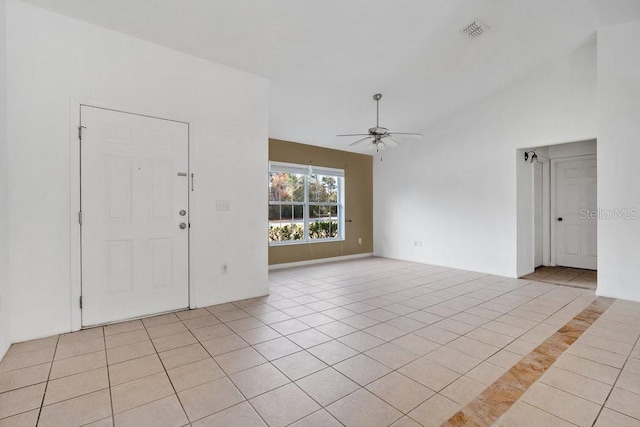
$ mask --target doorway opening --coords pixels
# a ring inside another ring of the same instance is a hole
[[[518,178],[518,276],[560,284],[564,284],[580,278],[576,285],[592,288],[595,284],[597,265],[597,140],[589,140],[518,150],[517,164]]]

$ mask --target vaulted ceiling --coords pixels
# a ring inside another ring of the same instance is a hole
[[[513,83],[559,55],[566,55],[594,39],[598,27],[640,19],[640,0],[333,0],[311,1],[289,0],[95,0],[25,0],[30,3],[148,41],[265,77],[270,84],[270,137],[335,148],[346,149],[350,141],[336,138],[337,133],[361,133],[375,124],[375,105],[371,95],[381,91],[381,124],[395,131],[420,132],[439,120]],[[477,17],[491,28],[478,39],[467,39],[458,31]]]

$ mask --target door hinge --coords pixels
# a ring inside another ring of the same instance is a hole
[[[82,225],[82,212],[80,211],[78,215],[78,220],[80,225]]]
[[[83,300],[81,295],[79,298],[79,304],[81,310],[83,307]]]
[[[82,133],[84,132],[81,130],[87,127],[80,125],[78,128],[78,135],[80,142],[82,139]]]

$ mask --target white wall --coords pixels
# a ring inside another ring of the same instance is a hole
[[[73,239],[77,206],[72,206],[74,177],[71,145],[76,143],[77,101],[190,122],[191,171],[196,175],[196,191],[192,193],[191,263],[192,302],[198,306],[267,294],[267,258],[264,178],[267,166],[267,82],[260,78],[21,3],[15,0],[8,0],[8,93],[9,223],[11,306],[11,329],[13,341],[19,341],[69,331],[76,302],[72,300],[72,283],[77,274],[71,254],[77,242]],[[231,200],[231,212],[215,212],[215,199]],[[228,264],[228,274],[222,275],[222,263]]]
[[[8,218],[8,189],[7,180],[8,176],[7,167],[7,129],[6,116],[7,112],[6,85],[6,0],[0,0],[0,360],[6,352],[11,342],[9,331],[9,304],[7,304],[9,294],[8,251],[8,233],[9,229]]]
[[[533,75],[432,127],[421,141],[406,141],[397,149],[385,150],[382,162],[374,161],[374,231],[375,251],[377,255],[509,276],[515,276],[532,269],[533,223],[531,208],[533,183],[531,165],[523,161],[516,149],[594,138],[596,134],[596,46],[593,40],[569,57],[556,59]],[[422,247],[416,247],[414,241],[422,241]],[[529,240],[519,238],[527,235]]]
[[[640,208],[640,191],[638,187],[640,180],[640,50],[637,45],[640,38],[640,21],[601,29],[598,33],[598,203],[600,210]],[[640,219],[601,219],[598,223],[598,294],[640,301],[640,283],[638,279],[637,267],[640,256]]]

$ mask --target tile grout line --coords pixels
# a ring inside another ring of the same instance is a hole
[[[107,375],[109,395],[111,412],[111,419],[113,424],[115,425],[115,416],[113,406],[113,398],[112,394],[110,374],[109,363],[107,348],[106,338],[104,326],[101,327],[104,342],[104,346],[105,358]]]
[[[469,422],[489,426],[510,409],[513,404],[553,365],[559,356],[563,354],[613,303],[614,299],[603,297],[597,297],[593,302],[533,350],[526,355],[499,378],[490,385],[478,396],[443,423],[441,427],[463,425]]]
[[[51,374],[55,358],[60,340],[60,335],[58,335],[56,340],[56,344],[54,349],[53,356],[51,362],[51,366],[50,366],[45,385],[45,389],[43,393],[41,404],[39,408],[38,415],[36,422],[36,426],[40,422],[40,418],[41,416],[47,389],[49,384]]]
[[[592,425],[593,427],[596,423],[605,407],[605,406],[614,390],[617,383],[624,370],[625,367],[629,361],[630,354],[626,356],[625,361],[617,375],[615,380],[611,386],[611,388],[600,408],[597,415],[593,421]],[[640,341],[640,337],[638,337],[632,348],[631,352],[635,346],[637,346]],[[610,409],[614,411],[616,410]],[[627,414],[622,414],[625,415]]]

